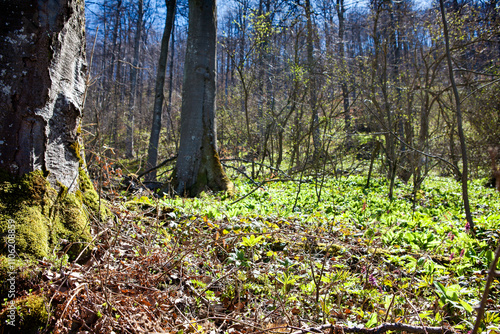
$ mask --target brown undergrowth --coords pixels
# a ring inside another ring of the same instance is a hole
[[[452,308],[453,304],[441,305],[435,288],[422,271],[413,271],[389,259],[395,254],[404,253],[417,264],[425,260],[442,267],[448,266],[450,259],[427,252],[416,253],[403,249],[388,249],[382,244],[380,232],[367,233],[366,227],[357,228],[334,221],[316,225],[312,216],[307,225],[295,218],[253,216],[212,219],[202,216],[183,215],[174,209],[137,200],[127,201],[116,192],[111,191],[106,195],[114,217],[104,222],[94,222],[94,239],[90,259],[85,262],[68,262],[63,251],[22,270],[33,275],[18,276],[17,304],[24,306],[17,316],[16,327],[4,327],[4,333],[26,333],[23,320],[36,310],[31,310],[25,301],[28,296],[36,296],[38,304],[43,301],[45,309],[35,314],[45,314],[46,323],[38,325],[38,331],[46,333],[273,333],[350,331],[371,333],[378,328],[401,328],[431,333],[446,332],[453,326],[463,324],[465,311]],[[8,306],[5,302],[1,317],[4,325]],[[23,277],[29,277],[29,284],[22,284]]]
[[[132,212],[116,202],[113,210],[116,218],[99,226],[91,259],[84,264],[70,263],[59,265],[55,262],[41,261],[38,266],[42,271],[39,282],[31,287],[30,293],[44,295],[49,316],[44,332],[61,333],[208,333],[242,333],[287,332],[305,326],[361,318],[353,314],[350,306],[360,306],[368,311],[378,311],[387,320],[412,322],[417,319],[413,311],[394,311],[370,302],[368,292],[365,296],[341,291],[323,278],[334,273],[340,275],[339,267],[346,268],[343,275],[357,276],[365,291],[381,288],[367,272],[382,262],[380,255],[369,252],[367,241],[352,237],[352,242],[346,243],[340,232],[327,231],[313,235],[285,221],[263,221],[270,228],[260,234],[267,245],[265,252],[252,250],[250,246],[242,246],[242,239],[254,234],[241,229],[229,231],[230,221],[211,221],[204,217],[177,217],[167,211],[148,206],[144,209],[137,207]],[[338,306],[327,310],[321,305],[324,293],[330,293]],[[299,282],[310,275],[309,291],[298,292]],[[295,270],[292,263],[286,264],[287,259],[310,264]],[[409,295],[407,308],[423,307]],[[407,274],[395,269],[391,275],[395,280]],[[296,277],[285,283],[283,277],[293,272]],[[386,292],[398,293],[398,286]],[[243,253],[233,253],[238,246]]]

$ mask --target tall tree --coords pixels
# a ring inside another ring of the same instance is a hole
[[[312,131],[314,151],[313,158],[315,160],[319,158],[321,146],[320,138],[319,119],[319,115],[317,103],[317,87],[315,70],[316,71],[314,52],[314,32],[312,18],[312,10],[310,0],[305,0],[305,12],[307,23],[307,58],[309,78],[309,90],[310,98],[309,102],[312,113],[311,131]]]
[[[150,169],[156,166],[158,155],[158,147],[161,128],[161,123],[164,98],[164,88],[169,46],[169,42],[174,22],[175,14],[176,0],[165,0],[167,9],[167,14],[161,45],[159,61],[158,65],[155,86],[155,97],[153,111],[153,117],[148,152],[148,157],[146,169]],[[148,174],[147,180],[156,180],[156,170],[155,170]]]
[[[457,87],[454,74],[450,48],[448,27],[443,0],[439,0],[443,26],[443,30],[449,77],[454,95],[456,117],[462,157],[462,171],[461,175],[462,195],[464,203],[464,208],[466,216],[466,219],[473,233],[475,231],[471,213],[468,192],[468,169],[467,150],[465,141],[465,137],[463,129],[463,124],[460,98]]]
[[[345,10],[344,0],[337,0],[336,6],[337,10],[339,24],[338,25],[339,28],[338,35],[339,40],[338,47],[340,61],[341,85],[343,100],[343,106],[345,125],[345,129],[347,137],[347,145],[349,146],[351,143],[351,121],[349,96],[347,76],[347,66],[345,52],[345,45],[344,41],[345,33]]]
[[[187,45],[184,72],[184,80],[182,96],[181,121],[181,132],[179,152],[175,170],[175,176],[173,184],[175,190],[179,195],[195,196],[207,188],[214,191],[227,191],[232,192],[233,185],[226,175],[222,168],[217,151],[217,141],[215,115],[216,73],[216,44],[217,24],[216,0],[189,0],[189,21]]]
[[[130,158],[135,156],[134,147],[134,131],[135,115],[137,104],[136,100],[137,92],[137,78],[139,58],[141,34],[142,34],[144,13],[143,0],[139,0],[138,5],[138,15],[136,23],[136,29],[134,39],[134,50],[130,73],[130,77],[131,85],[129,93],[129,111],[127,121],[126,155]]]
[[[33,5],[32,2],[1,0],[0,59],[0,150],[0,235],[5,235],[5,220],[10,217],[16,222],[17,251],[41,257],[47,255],[50,245],[58,242],[59,236],[74,241],[88,240],[89,234],[82,203],[93,207],[97,196],[86,173],[81,148],[80,125],[86,82],[84,1],[68,0],[55,2],[46,0]],[[8,186],[22,178],[18,186]]]

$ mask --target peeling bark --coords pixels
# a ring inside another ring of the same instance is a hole
[[[49,173],[48,179],[52,186],[57,187],[59,182],[71,191],[76,189],[79,174],[80,151],[78,127],[81,119],[82,103],[85,90],[85,76],[86,64],[85,59],[84,2],[79,0],[67,1],[18,1],[0,0],[0,29],[0,169],[15,177],[37,170],[42,170]]]

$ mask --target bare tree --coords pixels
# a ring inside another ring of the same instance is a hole
[[[126,155],[130,158],[135,156],[134,145],[134,132],[135,114],[137,106],[136,95],[137,97],[137,77],[139,60],[140,44],[143,25],[144,10],[143,5],[143,0],[139,0],[138,5],[138,15],[136,23],[136,28],[134,40],[134,51],[131,65],[130,74],[131,87],[129,93],[129,111],[127,119],[127,127],[126,150]]]
[[[175,17],[176,0],[166,0],[167,14],[161,45],[160,54],[157,71],[155,86],[155,97],[153,111],[153,116],[151,132],[148,150],[148,159],[146,169],[149,169],[156,166],[158,154],[158,148],[161,126],[164,96],[164,87],[170,37],[171,35]],[[147,180],[156,180],[156,169],[147,175]]]
[[[456,117],[462,157],[462,170],[461,174],[462,196],[464,203],[464,207],[467,221],[470,226],[472,232],[474,233],[474,224],[472,218],[469,201],[468,190],[468,168],[467,151],[464,134],[460,98],[455,80],[451,56],[448,28],[445,12],[443,0],[440,0],[440,7],[443,26],[443,31],[445,42],[446,53],[449,76],[454,96]]]
[[[217,33],[216,24],[217,20],[216,5],[216,0],[189,0],[189,24],[184,76],[181,117],[181,131],[180,144],[173,185],[176,192],[181,195],[195,196],[206,189],[232,192],[233,185],[229,180],[222,168],[217,151],[217,141],[215,117],[216,72],[216,43]]]

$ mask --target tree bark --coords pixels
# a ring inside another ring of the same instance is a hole
[[[449,43],[449,35],[443,0],[440,0],[440,7],[443,26],[443,31],[445,42],[446,53],[447,59],[449,76],[454,95],[456,111],[458,133],[460,141],[462,160],[462,171],[461,175],[462,195],[466,217],[468,224],[473,234],[475,230],[470,208],[468,192],[468,168],[467,151],[464,134],[462,120],[461,104],[452,66],[451,53]]]
[[[126,155],[129,159],[135,157],[134,146],[134,129],[136,106],[137,77],[138,69],[139,58],[140,48],[140,42],[142,31],[144,13],[143,4],[143,0],[139,0],[138,5],[138,16],[136,26],[136,30],[134,40],[134,52],[133,56],[131,69],[130,74],[131,85],[129,95],[129,113],[127,119],[127,127],[126,150]]]
[[[83,5],[76,1],[59,1],[54,4],[48,1],[39,0],[38,3],[2,0],[0,16],[1,25],[0,32],[0,119],[0,169],[15,177],[37,170],[49,172],[48,180],[55,188],[59,182],[73,192],[76,188],[78,177],[80,137],[78,129],[80,124],[83,98],[85,90],[85,41]]]
[[[158,148],[161,126],[164,97],[164,88],[166,71],[168,56],[169,42],[174,22],[176,2],[176,0],[166,0],[167,14],[161,45],[160,56],[159,60],[155,86],[155,97],[153,111],[153,117],[148,152],[148,158],[146,166],[146,170],[155,167],[157,163],[158,153]],[[154,171],[148,174],[146,178],[148,180],[156,180],[156,169]]]
[[[39,258],[46,256],[64,239],[72,245],[68,253],[74,259],[91,239],[88,218],[89,213],[104,217],[105,212],[86,172],[80,128],[86,85],[85,34],[84,1],[79,0],[51,1],[47,0],[31,1],[20,1],[0,0],[0,77],[0,235],[5,236],[7,227],[14,223],[16,233],[15,242],[17,254],[25,254]],[[0,254],[6,249],[0,245]]]
[[[339,40],[339,46],[338,48],[340,61],[341,85],[343,100],[344,117],[346,137],[346,141],[347,147],[351,147],[351,139],[352,135],[351,130],[351,120],[349,94],[348,88],[347,73],[347,64],[345,54],[345,47],[344,43],[345,31],[345,11],[344,0],[337,0],[337,11],[339,23],[339,30],[338,34]]]
[[[309,101],[312,113],[311,129],[312,133],[314,150],[313,155],[313,161],[316,161],[320,157],[321,143],[320,139],[319,118],[317,103],[317,90],[315,70],[314,45],[314,34],[312,20],[312,13],[310,0],[305,0],[305,11],[307,23],[307,55],[309,78],[309,89],[310,99]]]
[[[215,116],[216,75],[216,21],[216,0],[189,0],[189,23],[184,75],[181,114],[181,132],[179,152],[174,175],[173,185],[177,194],[184,196],[195,196],[206,189],[232,192],[233,186],[222,169],[217,151],[217,142]]]

